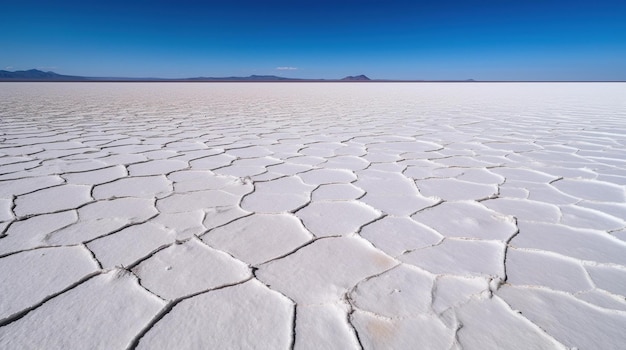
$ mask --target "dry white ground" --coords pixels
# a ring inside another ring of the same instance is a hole
[[[175,348],[344,349],[625,349],[626,334],[626,83],[562,84],[410,84],[242,83],[222,84],[0,83],[0,349],[171,349]]]

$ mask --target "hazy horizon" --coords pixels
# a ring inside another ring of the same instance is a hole
[[[522,3],[503,3],[495,0],[438,2],[432,1],[398,1],[391,4],[377,0],[331,2],[327,1],[307,2],[272,0],[262,3],[247,0],[224,2],[185,1],[174,4],[163,1],[137,1],[126,3],[117,0],[98,4],[89,4],[73,1],[60,3],[36,0],[3,4],[4,19],[0,25],[0,30],[7,34],[0,38],[0,44],[7,49],[0,57],[0,69],[14,71],[34,68],[61,74],[98,77],[169,78],[265,75],[313,79],[337,79],[345,76],[364,74],[373,79],[428,80],[626,80],[626,20],[626,4],[620,1],[604,0],[591,3],[583,1],[529,1]]]

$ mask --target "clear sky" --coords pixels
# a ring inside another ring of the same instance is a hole
[[[212,1],[114,0],[72,1],[1,0],[0,5],[0,69],[18,70],[35,68],[73,75],[117,77],[154,77],[175,78],[205,76],[243,76],[261,74],[308,78],[339,78],[349,75],[363,74],[380,79],[565,80],[626,80],[626,0],[463,0],[401,1],[387,0],[233,0]]]

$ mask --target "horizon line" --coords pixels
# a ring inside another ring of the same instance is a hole
[[[467,83],[626,83],[626,80],[420,80],[386,79],[356,80],[326,79],[310,79],[264,80],[254,79],[248,80],[244,79],[230,80],[209,79],[203,80],[196,79],[192,80],[188,79],[183,79],[135,78],[110,79],[106,78],[89,80],[51,79],[10,79],[0,78],[0,83],[26,83],[30,82],[37,83],[366,83]]]

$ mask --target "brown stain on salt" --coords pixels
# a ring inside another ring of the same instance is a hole
[[[366,325],[366,329],[368,333],[372,338],[374,344],[381,345],[389,342],[389,340],[393,339],[395,335],[396,328],[392,322],[377,318],[373,317],[368,320]]]

